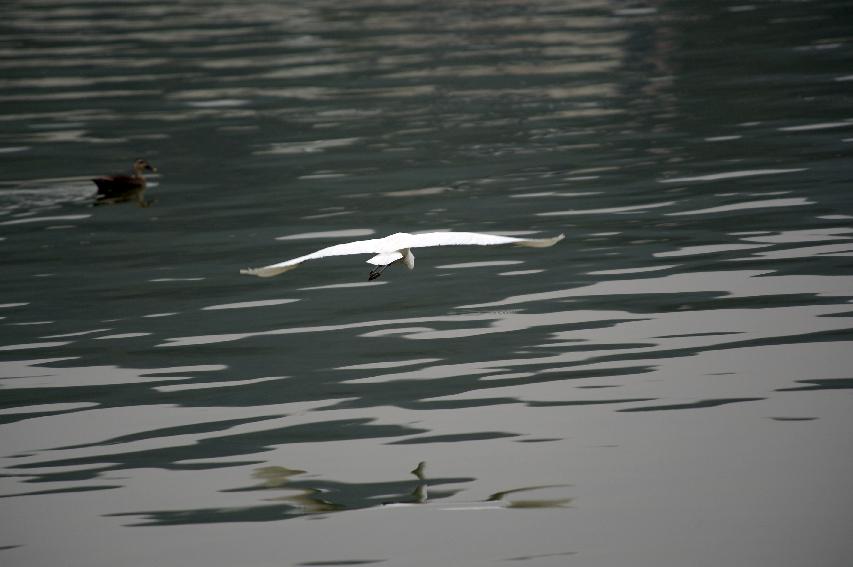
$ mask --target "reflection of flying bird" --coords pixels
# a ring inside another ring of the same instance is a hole
[[[425,475],[426,461],[420,461],[415,469],[412,470],[411,473],[421,480],[425,480]]]
[[[135,199],[140,206],[147,207],[154,201],[144,201],[143,194],[147,184],[143,172],[157,172],[156,168],[144,159],[138,159],[133,163],[132,175],[116,175],[99,177],[92,180],[97,186],[96,204],[106,204],[123,202]]]
[[[431,232],[418,234],[398,233],[382,238],[357,241],[331,246],[312,253],[282,262],[258,268],[243,269],[240,273],[264,277],[270,277],[294,269],[307,260],[336,256],[360,254],[375,254],[366,262],[376,266],[369,274],[369,281],[378,278],[384,269],[394,263],[402,261],[410,270],[414,268],[414,257],[411,248],[454,245],[492,245],[513,244],[519,246],[538,248],[550,247],[564,238],[563,233],[553,238],[535,239],[528,239],[467,232]]]

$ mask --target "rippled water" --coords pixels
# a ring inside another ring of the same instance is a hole
[[[853,400],[853,254],[851,32],[844,2],[698,2],[678,5],[592,1],[408,2],[133,2],[10,0],[0,23],[0,467],[0,561],[5,565],[495,565],[845,565],[850,554]],[[240,268],[268,264],[348,240],[443,229],[568,238],[552,249],[450,248],[419,250],[415,272],[393,267],[372,283],[361,257],[328,259],[266,281],[237,274]],[[143,156],[160,168],[146,192],[155,204],[93,207],[93,177],[124,169]]]

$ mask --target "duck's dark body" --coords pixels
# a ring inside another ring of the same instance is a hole
[[[143,195],[146,188],[146,181],[142,174],[143,170],[155,172],[157,170],[146,161],[140,159],[133,163],[133,175],[116,175],[99,177],[92,180],[97,186],[96,200],[95,204],[104,204],[117,203],[136,200],[139,205],[144,207],[150,205],[152,201],[145,201]]]
[[[106,199],[119,197],[145,189],[146,185],[145,179],[141,176],[137,178],[125,175],[117,175],[113,176],[106,176],[93,179],[98,188],[97,195],[97,199]]]

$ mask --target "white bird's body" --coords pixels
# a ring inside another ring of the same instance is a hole
[[[362,254],[375,254],[366,262],[379,267],[371,271],[369,280],[377,278],[388,265],[402,260],[410,270],[414,268],[414,257],[411,248],[454,245],[492,245],[513,244],[519,246],[542,248],[552,246],[564,238],[563,233],[553,238],[537,239],[529,239],[468,232],[431,232],[418,234],[397,233],[381,238],[357,241],[331,246],[306,255],[282,262],[258,268],[243,269],[240,273],[262,277],[271,277],[296,268],[304,261],[334,256]]]

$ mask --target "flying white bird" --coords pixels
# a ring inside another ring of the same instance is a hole
[[[334,245],[300,257],[263,267],[242,269],[239,273],[264,277],[270,277],[296,268],[305,261],[334,256],[361,254],[375,254],[366,262],[375,266],[369,273],[369,281],[379,277],[386,267],[402,260],[410,270],[414,268],[414,256],[410,249],[421,247],[456,245],[493,245],[512,244],[525,247],[543,248],[552,246],[564,238],[564,233],[552,238],[536,239],[528,239],[467,232],[431,232],[418,234],[396,233],[382,238],[363,240]]]

